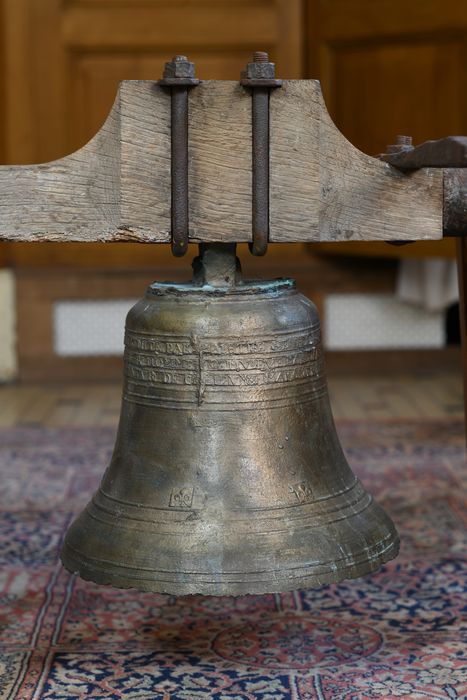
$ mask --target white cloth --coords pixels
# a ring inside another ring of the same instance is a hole
[[[401,301],[422,307],[428,311],[442,311],[457,301],[459,297],[457,281],[457,269],[455,260],[444,258],[405,258],[400,261],[396,283],[396,296]]]

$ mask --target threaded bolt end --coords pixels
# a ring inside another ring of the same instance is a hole
[[[267,52],[259,51],[255,51],[253,55],[253,61],[256,63],[264,63],[269,62],[269,57]]]
[[[398,145],[411,146],[412,144],[412,138],[411,136],[401,135],[397,135],[396,140],[396,144]]]

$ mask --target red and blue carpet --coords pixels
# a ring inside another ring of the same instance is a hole
[[[466,511],[461,478],[467,475],[461,422],[418,422],[344,422],[339,425],[340,436],[354,470],[392,516],[401,534],[402,548],[399,558],[371,577],[313,590],[301,590],[290,594],[221,598],[196,596],[181,598],[105,588],[77,579],[66,572],[57,561],[61,540],[74,513],[88,500],[110,458],[114,431],[103,429],[40,430],[32,428],[5,430],[0,433],[1,508],[0,531],[0,698],[7,700],[114,698],[164,700],[266,700],[456,699],[467,698],[467,591]]]

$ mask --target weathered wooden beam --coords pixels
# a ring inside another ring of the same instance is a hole
[[[107,122],[93,139],[80,150],[60,160],[40,165],[0,167],[0,239],[21,241],[118,241],[166,242],[170,241],[170,94],[152,81],[123,81]],[[357,150],[339,132],[328,115],[318,81],[287,81],[270,96],[270,241],[277,242],[440,239],[442,235],[443,190],[441,169],[425,169],[406,174]],[[190,239],[194,241],[251,241],[251,100],[249,92],[234,82],[208,80],[190,91],[189,144]]]

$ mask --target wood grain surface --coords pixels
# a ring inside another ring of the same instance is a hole
[[[100,132],[79,151],[50,163],[27,166],[4,166],[0,168],[0,239],[16,241],[111,241],[168,242],[170,238],[170,93],[151,81],[123,81],[111,112]],[[442,170],[426,169],[406,175],[353,147],[336,128],[328,115],[317,80],[288,81],[270,97],[270,241],[280,242],[438,239],[442,237]],[[190,92],[189,104],[190,240],[195,241],[247,241],[251,239],[251,103],[249,93],[233,81],[206,81]]]

